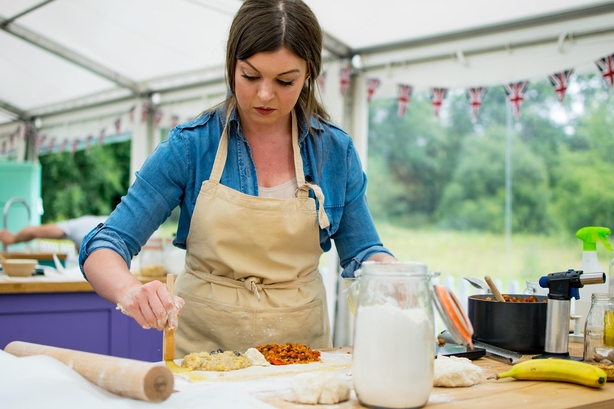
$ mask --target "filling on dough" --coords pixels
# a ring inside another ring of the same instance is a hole
[[[268,344],[257,346],[254,348],[262,353],[267,361],[274,365],[303,364],[314,362],[321,362],[320,356],[320,352],[309,348],[304,344],[285,343],[285,345],[275,344]]]
[[[195,353],[187,354],[182,361],[181,366],[191,370],[214,371],[228,371],[246,368],[252,365],[250,359],[242,353],[235,351],[224,351],[220,349],[216,351]]]

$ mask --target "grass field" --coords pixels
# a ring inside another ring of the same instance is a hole
[[[526,280],[538,280],[541,276],[570,269],[580,269],[582,253],[582,242],[573,236],[569,237],[557,237],[516,234],[512,236],[509,255],[505,236],[483,233],[431,230],[411,230],[388,224],[378,223],[377,228],[384,245],[390,249],[400,261],[413,261],[426,263],[431,271],[441,271],[442,276],[449,275],[459,279],[466,276],[483,278],[486,274],[505,283],[517,279],[523,289]],[[614,253],[605,250],[602,245],[598,243],[598,256],[602,266],[607,270]]]

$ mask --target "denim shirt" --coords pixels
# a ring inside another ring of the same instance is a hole
[[[180,207],[179,223],[173,245],[185,249],[192,216],[202,183],[209,179],[225,121],[223,110],[219,109],[171,129],[168,140],[159,144],[137,173],[133,184],[104,224],[100,224],[84,238],[79,260],[82,271],[85,259],[93,252],[101,248],[111,249],[120,254],[128,265],[148,239],[170,215],[174,208]],[[330,226],[320,230],[320,245],[324,252],[330,250],[332,238],[339,254],[343,277],[352,277],[363,261],[377,253],[391,254],[381,243],[368,208],[365,194],[367,179],[351,139],[345,132],[331,123],[312,120],[311,125],[317,135],[316,142],[308,133],[305,121],[299,119],[299,144],[306,180],[321,187],[324,197],[324,208],[330,221]],[[229,139],[227,159],[220,183],[248,195],[258,196],[258,181],[250,147],[241,130],[238,114],[234,110],[229,119],[228,135]]]

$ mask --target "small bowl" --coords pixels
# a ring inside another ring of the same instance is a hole
[[[2,262],[2,268],[5,274],[12,277],[27,277],[32,276],[35,270],[38,261],[34,259],[4,259]]]

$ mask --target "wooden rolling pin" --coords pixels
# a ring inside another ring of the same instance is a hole
[[[62,362],[93,383],[112,393],[122,396],[149,402],[161,402],[167,399],[173,391],[174,385],[174,379],[172,373],[167,367],[135,360],[66,349],[18,341],[10,342],[5,348],[5,351],[19,357],[38,355],[48,355]]]

